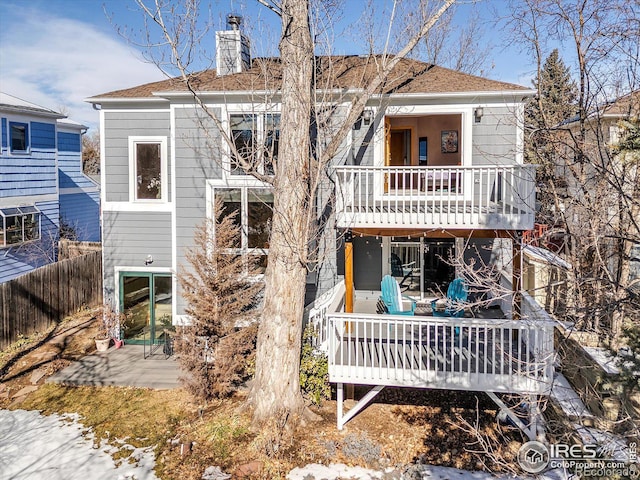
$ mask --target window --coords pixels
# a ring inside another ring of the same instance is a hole
[[[167,182],[166,137],[129,137],[130,163],[130,200],[144,202],[167,201]]]
[[[229,119],[231,136],[238,156],[232,153],[230,169],[231,175],[245,175],[238,157],[261,173],[274,174],[273,166],[277,159],[279,143],[280,114],[231,114]]]
[[[28,124],[24,123],[14,122],[10,122],[10,149],[12,153],[25,153],[29,151],[29,128]]]
[[[32,240],[36,240],[40,238],[40,218],[41,214],[39,210],[35,205],[18,207],[4,208],[0,209],[0,223],[2,228],[0,232],[0,248],[8,247],[24,243]]]
[[[238,188],[214,188],[214,198],[222,200],[224,204],[223,215],[236,212],[235,221],[240,231],[235,243],[238,246],[228,253],[234,254],[259,256],[258,263],[258,273],[263,273],[266,268],[269,245],[269,238],[271,230],[273,201],[273,194],[270,188],[246,187]]]

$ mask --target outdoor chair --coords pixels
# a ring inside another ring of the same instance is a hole
[[[465,313],[464,304],[468,298],[468,294],[464,282],[461,278],[456,278],[449,284],[445,301],[445,306],[444,310],[437,310],[437,299],[431,301],[432,312],[433,316],[463,318]]]
[[[399,282],[399,286],[403,287],[406,280],[409,278],[414,276],[416,271],[415,264],[417,263],[414,261],[409,263],[403,264],[402,261],[398,255],[394,253],[391,253],[391,272],[393,277],[402,278]]]
[[[391,275],[385,275],[382,280],[381,285],[381,299],[385,306],[388,313],[394,315],[414,315],[416,307],[416,301],[410,297],[402,294],[398,283]],[[410,310],[403,310],[403,298],[410,302]]]

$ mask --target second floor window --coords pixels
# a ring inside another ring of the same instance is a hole
[[[167,167],[166,154],[166,138],[160,138],[130,137],[130,161],[131,187],[132,191],[131,198],[132,201],[166,201],[167,197],[166,172]]]
[[[29,151],[29,125],[26,123],[14,122],[10,122],[10,149],[12,153],[25,153]]]
[[[248,174],[243,168],[242,163],[249,165],[251,169],[269,175],[274,173],[274,165],[277,161],[279,141],[280,114],[231,114],[229,120],[231,136],[238,156],[232,153],[230,168],[231,175],[244,175]]]

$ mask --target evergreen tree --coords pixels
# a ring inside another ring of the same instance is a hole
[[[556,126],[563,121],[572,118],[576,113],[577,87],[571,76],[569,69],[560,58],[558,50],[554,49],[545,61],[538,79],[534,79],[533,84],[538,93],[527,105],[526,115],[527,125],[530,129],[548,129]]]
[[[558,166],[567,152],[564,132],[555,128],[562,122],[575,116],[577,109],[577,87],[571,76],[569,69],[560,58],[558,50],[554,49],[545,61],[538,78],[534,79],[533,84],[538,94],[528,102],[525,108],[525,131],[526,135],[525,158],[527,162],[540,165],[536,173],[538,184],[550,187],[540,189],[538,195],[541,207],[538,216],[538,222],[552,225],[556,224],[554,211],[557,198],[551,192],[562,192],[566,183]]]

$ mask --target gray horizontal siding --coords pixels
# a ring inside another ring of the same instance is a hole
[[[152,255],[153,261],[152,267],[171,268],[171,214],[164,212],[109,212],[103,212],[104,284],[106,299],[114,297],[117,281],[114,277],[114,270],[115,266],[137,267],[144,268],[146,256]]]
[[[129,200],[129,154],[128,137],[133,136],[162,136],[167,137],[167,149],[168,157],[167,170],[169,181],[169,196],[171,189],[171,181],[170,174],[171,170],[170,119],[169,112],[114,112],[104,112],[105,122],[105,135],[103,139],[105,150],[105,191],[106,202],[123,202]]]
[[[189,268],[185,256],[187,250],[194,245],[193,240],[196,227],[204,223],[206,216],[206,180],[220,178],[222,170],[220,166],[222,161],[221,146],[221,136],[219,131],[212,120],[202,118],[202,113],[191,108],[187,109],[175,109],[176,144],[175,148],[176,202],[176,256],[178,267]],[[184,304],[182,297],[178,294],[178,314],[184,313]],[[215,109],[214,114],[220,117],[221,109]],[[203,132],[203,128],[207,128],[207,133]]]
[[[511,164],[515,162],[517,133],[516,116],[515,107],[485,106],[483,116],[480,123],[474,123],[472,132],[473,140],[473,165]]]

